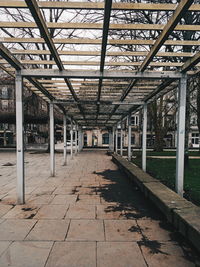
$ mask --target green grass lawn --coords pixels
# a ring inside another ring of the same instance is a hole
[[[167,151],[159,152],[151,151],[147,151],[147,156],[176,156],[176,151]],[[189,151],[189,156],[200,156],[200,152],[197,150],[195,151]],[[138,156],[139,156],[143,153],[140,151],[134,151],[133,149],[133,155]]]
[[[163,159],[147,158],[147,172],[154,177],[158,179],[163,183],[169,187],[174,190],[175,188],[175,181],[176,163],[176,159]],[[189,167],[185,169],[185,176],[184,183],[185,197],[193,202],[198,205],[200,205],[200,159],[190,159],[189,162]],[[138,153],[135,160],[134,158],[133,161],[134,163],[141,167],[141,157]],[[166,155],[165,152],[157,153],[159,152],[153,152],[157,155],[163,156]],[[135,153],[133,153],[134,157]]]

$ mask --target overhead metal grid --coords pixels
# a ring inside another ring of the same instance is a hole
[[[199,70],[200,52],[198,52],[200,27],[198,23],[194,25],[183,24],[182,18],[189,12],[193,14],[200,12],[200,6],[198,1],[188,0],[176,1],[172,4],[154,3],[148,3],[144,1],[140,3],[125,3],[108,0],[104,2],[92,2],[38,1],[34,0],[14,1],[0,0],[1,14],[5,14],[0,22],[1,35],[0,40],[0,68],[12,75],[16,74],[15,70],[20,71],[24,78],[24,82],[27,87],[47,101],[54,103],[80,126],[90,125],[94,126],[111,127],[155,97],[175,88],[183,72],[192,75]],[[126,23],[127,14],[134,16],[148,12],[154,17],[165,14],[164,22],[155,24],[147,23],[142,19],[136,23]],[[180,32],[192,32],[194,38],[190,40],[178,38]],[[57,12],[58,16],[52,20],[51,12]],[[173,51],[166,51],[166,46],[171,46]],[[98,21],[93,20],[98,13]],[[88,18],[90,14],[93,14],[89,22]],[[22,17],[19,21],[19,11]]]

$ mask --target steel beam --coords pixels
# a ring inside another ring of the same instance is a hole
[[[51,176],[54,177],[55,175],[55,149],[54,132],[54,107],[53,103],[51,103],[49,104],[50,118],[50,164]]]
[[[66,124],[66,115],[64,115],[63,118],[63,140],[64,144],[63,153],[63,164],[64,166],[67,165],[67,131],[66,127],[67,129]]]
[[[185,140],[185,127],[186,107],[186,101],[187,81],[187,77],[188,76],[184,75],[183,76],[180,80],[178,92],[178,112],[177,133],[177,142],[176,163],[176,192],[181,196],[183,196],[184,176],[184,160]]]
[[[131,115],[129,115],[128,118],[128,160],[131,161]]]
[[[143,111],[143,121],[142,136],[142,169],[145,173],[146,171],[146,145],[147,129],[147,104],[144,104]]]
[[[193,0],[182,0],[179,4],[170,20],[169,21],[166,25],[161,33],[155,42],[145,59],[139,68],[139,72],[141,72],[143,73],[150,63],[163,44],[164,44],[168,37],[174,29],[178,23],[181,18],[189,8],[193,2]],[[136,85],[137,81],[137,79],[134,79],[123,93],[120,100],[123,101],[127,96],[130,92],[132,88]],[[114,112],[116,111],[119,106],[116,106],[113,111]]]
[[[16,78],[15,82],[16,88],[16,135],[17,155],[17,203],[20,204],[24,204],[25,202],[25,187],[24,166],[24,139],[23,118],[24,117],[23,110],[23,84],[22,77],[19,70],[16,73]]]
[[[200,52],[197,53],[191,58],[187,60],[184,64],[181,69],[182,70],[180,71],[184,73],[189,70],[193,67],[200,62]]]
[[[112,4],[112,0],[105,0],[104,13],[103,31],[102,38],[101,52],[100,67],[100,73],[103,73],[104,69],[105,62],[106,50],[107,45],[108,35],[110,20],[111,10]],[[99,101],[101,96],[102,80],[102,78],[99,79],[98,90],[97,101]],[[99,109],[99,105],[98,108],[97,116],[98,118]]]
[[[164,43],[172,32],[180,20],[192,4],[194,0],[182,0],[178,5],[173,15],[168,22],[157,39],[155,43],[152,47],[149,53],[138,70],[143,72],[147,67],[154,57]]]
[[[57,65],[60,71],[64,71],[64,67],[57,50],[53,41],[51,37],[45,21],[39,8],[38,4],[36,0],[25,0],[26,3],[37,25],[42,37],[43,37]],[[69,79],[65,77],[64,79],[75,101],[79,100],[78,99],[78,98]],[[81,107],[79,107],[81,113],[83,113],[83,111]]]
[[[165,79],[169,78],[173,79],[177,79],[181,78],[181,73],[173,71],[147,71],[143,72],[127,71],[119,71],[121,72],[113,71],[108,71],[104,70],[103,74],[99,71],[85,70],[70,70],[72,71],[65,70],[61,71],[52,69],[25,69],[21,71],[22,75],[22,76],[26,77],[30,76],[30,77],[59,78],[72,78],[77,79],[75,78],[92,79],[100,79],[98,78],[107,79],[132,79],[136,78],[147,79]]]
[[[38,1],[38,4],[39,8],[44,9],[80,9],[85,10],[83,9],[90,10],[103,10],[104,8],[103,2],[82,2],[78,1],[74,2],[56,1]],[[112,10],[136,10],[142,11],[140,10],[147,11],[174,11],[176,8],[176,4],[170,4],[162,3],[164,4],[152,3],[131,3],[115,2],[117,3],[113,3]],[[0,8],[27,8],[27,7],[26,3],[20,0],[15,0],[10,1],[6,0],[1,0],[0,4]],[[198,4],[195,4],[190,7],[189,11],[200,11],[200,8]]]

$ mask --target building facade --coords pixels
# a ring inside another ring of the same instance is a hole
[[[23,99],[24,105],[24,124],[25,140],[24,140],[26,144],[31,143],[46,143],[48,140],[48,122],[49,118],[48,111],[48,104],[41,98],[32,92],[25,88],[24,89]],[[11,77],[0,72],[0,147],[12,146],[10,147],[15,146],[16,142],[16,110],[15,103],[15,80]],[[62,122],[62,115],[55,111],[55,118],[56,122]],[[60,135],[55,131],[59,139]],[[54,128],[59,128],[58,126]]]

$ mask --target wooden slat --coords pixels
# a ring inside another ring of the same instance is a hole
[[[92,23],[94,24],[88,23],[58,23],[51,22],[47,23],[47,28],[58,29],[77,29],[98,30],[102,30],[103,25],[100,23]],[[160,24],[110,24],[110,29],[113,30],[163,30],[165,26],[166,25]],[[33,22],[7,22],[1,21],[0,24],[0,28],[37,28],[37,25]],[[174,30],[181,31],[200,31],[200,25],[177,25]]]
[[[63,61],[63,65],[77,65],[84,66],[99,66],[99,62],[93,61]],[[22,60],[21,63],[24,64],[31,65],[35,64],[42,65],[55,65],[57,64],[53,61],[43,60]],[[173,67],[182,67],[183,65],[183,63],[175,62],[152,62],[148,65],[153,66],[160,67],[164,66]],[[140,66],[141,64],[141,62],[106,62],[105,66]],[[8,63],[5,60],[0,60],[0,64],[3,64]]]
[[[178,23],[183,16],[187,11],[193,2],[193,0],[182,0],[178,5],[173,15],[165,26],[163,30],[159,36],[158,37],[155,43],[150,50],[147,56],[141,65],[139,69],[139,71],[144,71],[153,59],[156,54],[167,39],[174,29],[178,29],[176,28],[181,26],[182,25],[177,26]],[[187,26],[189,25],[184,25]]]
[[[192,67],[197,66],[199,65],[197,65],[200,61],[200,52],[197,53],[190,59],[186,61],[183,65],[181,69],[182,72],[185,72],[191,69]]]
[[[87,44],[94,45],[99,45],[101,44],[101,40],[95,39],[83,38],[67,39],[57,38],[53,40],[55,44],[84,44],[89,45]],[[152,45],[156,42],[153,40],[108,40],[109,45]],[[0,37],[0,42],[7,43],[44,43],[44,40],[41,38],[18,38],[4,37]],[[200,41],[196,40],[168,40],[163,44],[167,45],[184,46],[198,46],[200,45]]]
[[[54,8],[65,9],[86,9],[103,10],[104,6],[102,2],[97,3],[91,2],[62,2],[54,1],[56,2],[50,1],[38,1],[38,6],[41,8],[46,8],[50,9]],[[160,11],[173,11],[177,8],[175,4],[158,4],[150,3],[152,4],[140,3],[113,3],[112,9],[115,10],[139,10]],[[1,0],[0,3],[0,7],[5,8],[27,8],[27,5],[22,1],[15,1]],[[189,10],[194,11],[200,11],[200,5],[196,4],[195,4],[191,6]]]
[[[59,50],[58,53],[60,55],[68,55],[87,56],[100,56],[101,54],[101,52],[95,51],[67,51]],[[29,55],[49,55],[51,54],[50,51],[44,50],[11,50],[11,52],[15,55],[21,54],[24,55],[28,54]],[[106,56],[145,56],[149,53],[147,51],[129,52],[124,52],[119,51],[115,52],[107,52]],[[194,53],[178,52],[160,52],[155,55],[158,57],[190,57],[194,56]]]

